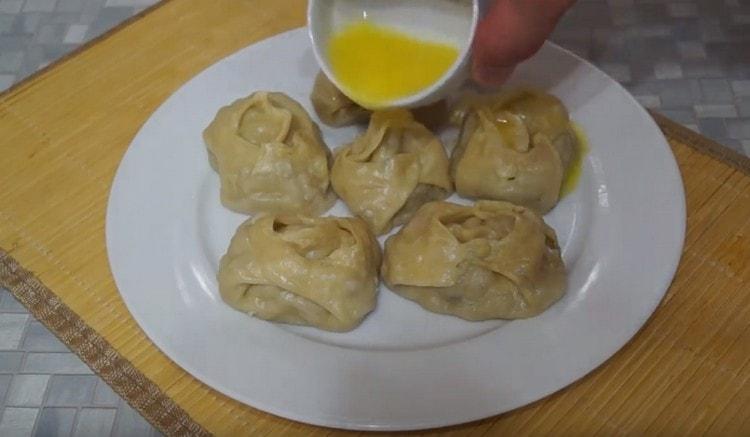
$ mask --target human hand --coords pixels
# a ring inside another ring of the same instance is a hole
[[[472,73],[474,80],[482,86],[495,86],[500,85],[507,80],[517,64],[534,55],[541,47],[567,9],[574,4],[576,0],[494,0],[487,14],[478,25],[474,42]]]

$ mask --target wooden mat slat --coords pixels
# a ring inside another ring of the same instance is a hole
[[[250,43],[304,23],[304,1],[236,0],[172,0],[0,96],[0,270],[0,281],[37,317],[159,429],[170,435],[203,434],[229,435],[281,433],[303,435],[339,434],[335,431],[290,422],[246,407],[211,390],[180,369],[151,344],[129,315],[115,287],[109,269],[104,242],[104,216],[112,177],[130,140],[155,108],[185,81],[215,61]],[[416,434],[479,435],[502,433],[525,434],[668,433],[750,434],[747,407],[750,403],[750,175],[750,161],[654,113],[670,140],[685,181],[688,211],[687,244],[674,282],[658,310],[638,336],[603,366],[565,390],[517,411],[471,424]]]

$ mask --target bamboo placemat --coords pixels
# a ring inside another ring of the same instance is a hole
[[[251,43],[304,23],[304,0],[173,0],[163,4],[0,96],[0,282],[154,425],[169,435],[248,435],[276,433],[322,435],[340,432],[293,423],[249,408],[211,390],[175,365],[148,340],[129,315],[115,287],[107,261],[104,237],[104,220],[109,188],[118,164],[132,137],[158,105],[189,78],[219,59]],[[674,283],[658,310],[635,339],[596,371],[561,392],[516,411],[474,423],[432,432],[451,434],[482,435],[488,433],[539,434],[685,433],[750,434],[750,187],[750,161],[657,115],[681,167],[687,195],[688,219],[686,247]]]

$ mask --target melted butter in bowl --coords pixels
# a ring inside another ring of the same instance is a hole
[[[468,79],[471,44],[479,17],[478,0],[309,0],[308,25],[314,54],[321,68],[334,85],[355,102],[369,109],[381,109],[391,107],[415,108],[437,102],[459,88]]]
[[[392,28],[376,24],[368,20],[360,20],[344,27],[330,37],[327,56],[333,73],[346,92],[356,101],[366,107],[375,108],[384,106],[391,102],[420,92],[438,81],[451,67],[456,61],[459,55],[459,48],[448,43],[426,40]]]

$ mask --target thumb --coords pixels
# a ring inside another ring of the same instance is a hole
[[[474,79],[481,85],[490,86],[500,85],[509,77],[516,65],[535,54],[541,47],[566,9],[572,5],[575,0],[496,0],[484,18],[478,25],[473,45],[474,49],[472,71]]]

